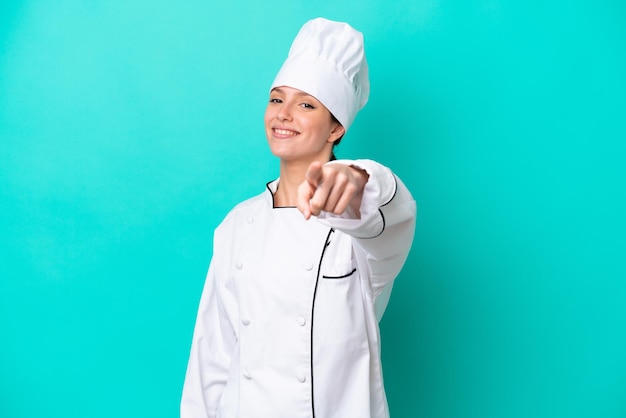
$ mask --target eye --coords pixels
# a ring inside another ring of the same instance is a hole
[[[306,109],[315,109],[315,106],[314,106],[309,103],[302,103],[301,106]]]
[[[278,98],[270,98],[269,102],[272,103],[282,103],[282,100]]]

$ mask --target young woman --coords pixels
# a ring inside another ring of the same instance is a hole
[[[343,137],[370,94],[362,35],[347,24],[319,18],[306,23],[298,33],[288,57],[272,85],[265,115],[266,135],[271,152],[280,159],[280,178],[267,184],[267,191],[236,206],[214,232],[214,252],[199,307],[181,403],[181,417],[260,418],[380,418],[389,416],[382,377],[378,323],[387,304],[393,282],[405,261],[413,239],[416,205],[403,183],[387,168],[371,160],[334,160],[333,147]]]

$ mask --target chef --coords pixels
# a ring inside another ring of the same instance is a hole
[[[379,322],[387,304],[394,280],[406,260],[414,235],[416,205],[405,185],[386,167],[371,160],[336,160],[332,149],[343,137],[369,96],[369,81],[362,34],[347,24],[320,18],[307,22],[296,35],[287,58],[271,86],[265,117],[265,129],[270,150],[279,160],[279,176],[259,195],[243,202],[231,210],[214,233],[214,251],[199,306],[181,401],[181,418],[389,418],[381,368]]]

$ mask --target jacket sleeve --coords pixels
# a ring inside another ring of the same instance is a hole
[[[414,237],[416,214],[416,203],[408,190],[401,180],[394,175],[389,168],[370,160],[336,160],[327,164],[343,164],[355,166],[368,172],[369,178],[365,186],[360,210],[361,216],[357,220],[349,212],[339,216],[324,212],[317,218],[322,222],[355,238],[355,254],[359,268],[369,270],[360,277],[369,277],[369,297],[376,302],[377,317],[381,317],[388,300],[393,281],[400,271],[408,255]]]
[[[220,297],[219,285],[216,279],[216,257],[214,256],[208,271],[200,302],[194,330],[189,360],[184,383],[180,408],[180,418],[214,418],[228,377],[228,372],[234,347],[236,343],[236,337],[232,325],[228,320],[224,308],[224,304]]]

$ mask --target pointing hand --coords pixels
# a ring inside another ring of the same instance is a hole
[[[356,216],[360,217],[359,210],[365,185],[369,177],[365,171],[355,167],[337,163],[323,165],[319,162],[312,162],[308,168],[304,180],[298,188],[297,206],[307,220],[313,215],[317,216],[322,211],[340,215],[349,207],[353,209]]]

